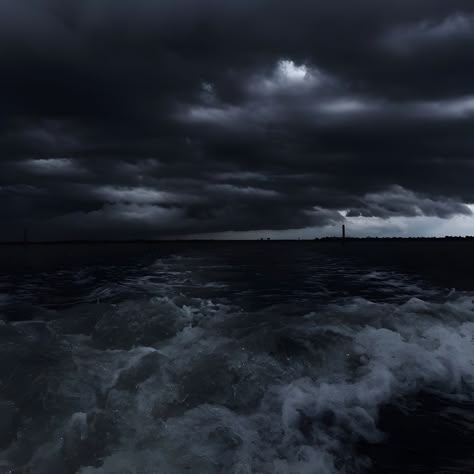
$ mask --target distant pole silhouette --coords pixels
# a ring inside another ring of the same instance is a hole
[[[344,243],[346,235],[345,230],[345,226],[343,223],[342,228],[342,239],[343,243]]]

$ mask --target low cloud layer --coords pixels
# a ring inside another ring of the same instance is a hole
[[[359,207],[351,208],[346,215],[349,217],[374,217],[387,218],[397,216],[405,217],[426,216],[431,216],[443,218],[449,218],[458,215],[464,215],[471,216],[473,211],[466,205],[449,198],[442,197],[435,199],[430,198],[416,194],[399,186],[394,186],[389,189],[378,193],[371,193],[364,196],[361,200]]]
[[[323,228],[351,219],[438,218],[446,220],[470,215],[469,203],[474,203],[474,144],[472,131],[474,127],[474,7],[471,0],[415,0],[408,2],[374,0],[323,2],[180,0],[148,1],[104,0],[4,0],[0,5],[0,212],[3,222],[0,239],[19,239],[25,226],[38,238],[153,238],[248,231]]]

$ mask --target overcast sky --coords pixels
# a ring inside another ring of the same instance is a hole
[[[24,226],[38,239],[103,238],[151,238],[197,236],[234,237],[310,237],[338,233],[343,222],[351,235],[474,235],[474,2],[470,0],[34,0],[0,0],[0,240],[21,238]]]

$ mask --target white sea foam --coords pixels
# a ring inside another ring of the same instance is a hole
[[[51,466],[63,466],[64,472],[78,472],[82,474],[155,472],[178,473],[312,473],[363,472],[371,462],[356,449],[359,442],[377,443],[383,441],[384,434],[379,427],[380,409],[386,404],[426,391],[458,401],[474,401],[474,307],[471,295],[452,295],[442,303],[413,298],[403,304],[371,302],[360,298],[324,306],[305,316],[288,318],[276,306],[269,312],[250,313],[206,300],[181,296],[124,302],[110,308],[98,322],[95,331],[109,335],[97,345],[94,338],[69,337],[72,360],[54,391],[71,414],[62,421],[30,463],[35,473],[53,472]],[[139,345],[117,342],[113,330],[117,323],[121,333],[127,330]]]

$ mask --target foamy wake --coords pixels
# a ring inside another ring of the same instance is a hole
[[[386,404],[398,402],[422,392],[430,392],[459,401],[474,401],[474,308],[472,296],[463,295],[436,303],[414,298],[403,304],[375,303],[362,299],[353,299],[322,307],[302,317],[286,317],[278,307],[256,313],[246,313],[235,308],[185,296],[124,302],[117,305],[98,305],[99,318],[89,335],[67,336],[66,356],[54,377],[50,376],[47,391],[55,394],[55,420],[47,426],[27,426],[23,428],[23,439],[30,437],[36,444],[32,458],[23,460],[36,473],[207,473],[344,473],[363,472],[370,467],[370,459],[359,450],[360,443],[382,443],[385,435],[378,427],[380,409]],[[17,463],[22,461],[18,442],[3,453],[8,457],[15,448]]]

